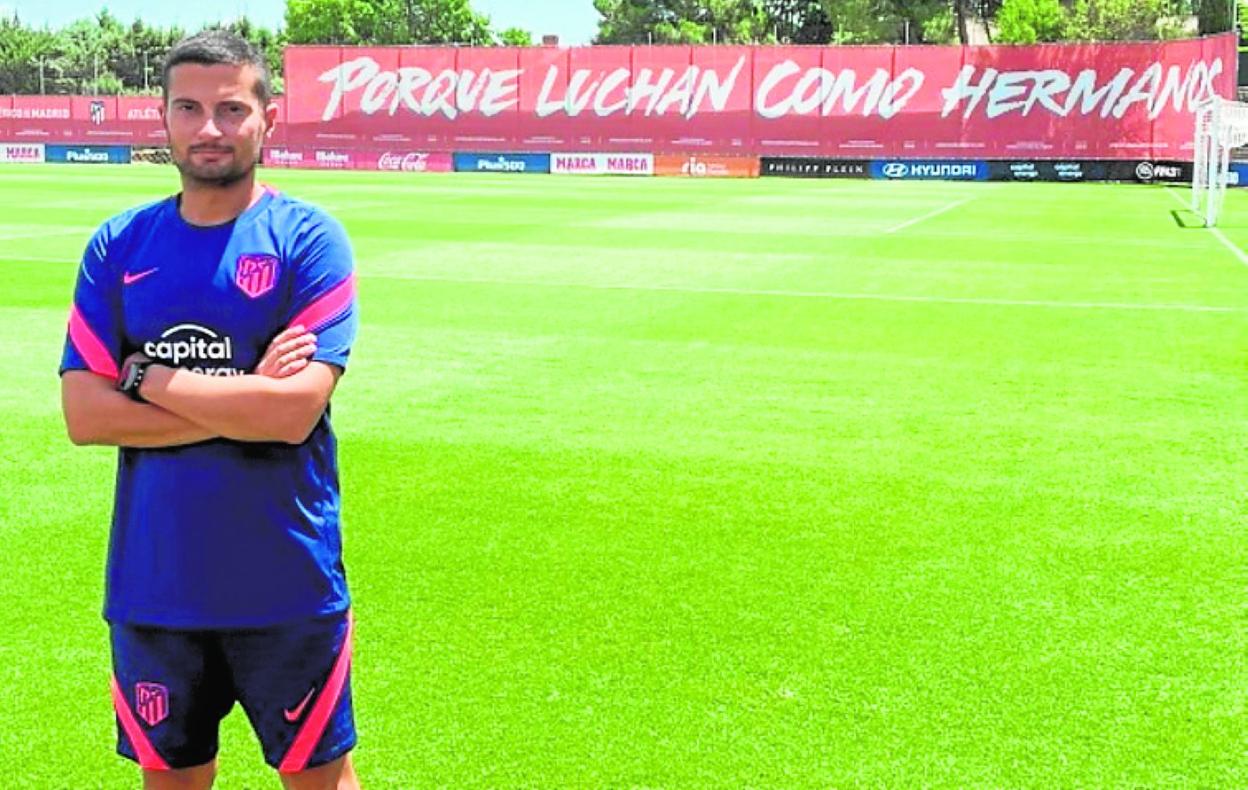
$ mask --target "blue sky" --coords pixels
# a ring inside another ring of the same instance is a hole
[[[285,0],[220,0],[204,3],[157,0],[0,0],[0,9],[9,12],[15,11],[23,21],[40,25],[45,23],[55,26],[92,14],[104,6],[126,23],[137,17],[154,24],[164,25],[177,24],[187,28],[195,27],[205,22],[232,18],[244,13],[255,21],[270,27],[278,26],[284,17]],[[496,29],[519,26],[539,36],[543,33],[557,33],[565,44],[587,44],[595,33],[598,16],[590,0],[472,0],[473,7],[489,16]]]

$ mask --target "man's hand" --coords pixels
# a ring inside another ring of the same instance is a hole
[[[307,332],[302,326],[295,326],[281,332],[270,343],[253,372],[253,374],[278,379],[293,375],[306,367],[317,348],[315,334]],[[129,364],[136,361],[149,362],[154,361],[141,352],[134,352],[123,361],[120,370],[124,371]]]
[[[153,362],[150,358],[141,351],[135,351],[125,358],[119,368],[122,378],[124,378],[124,374],[129,365],[133,362]],[[120,377],[116,383],[117,388],[120,388],[122,382]]]
[[[315,334],[308,332],[301,326],[294,326],[278,334],[271,342],[254,370],[253,374],[278,379],[288,377],[304,369],[317,349]]]

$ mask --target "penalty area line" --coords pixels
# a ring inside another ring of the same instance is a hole
[[[953,210],[971,201],[975,197],[966,197],[925,214],[885,230],[884,234],[893,234]]]

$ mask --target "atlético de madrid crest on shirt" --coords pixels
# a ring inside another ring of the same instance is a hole
[[[264,295],[275,287],[279,273],[279,261],[276,256],[264,254],[244,254],[239,257],[236,267],[235,283],[246,295],[254,299]]]

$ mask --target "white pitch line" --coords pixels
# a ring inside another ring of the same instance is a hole
[[[1248,267],[1248,255],[1225,236],[1222,231],[1215,226],[1210,229],[1215,237],[1229,250],[1236,256],[1240,263]]]
[[[42,263],[72,265],[76,265],[80,262],[63,258],[12,257],[6,255],[0,254],[0,261],[14,263]]]
[[[29,233],[5,234],[0,234],[0,241],[7,241],[26,240],[57,236],[74,235],[81,235],[85,237],[89,236],[94,230],[94,228],[76,228],[70,229],[45,231]]]
[[[1206,228],[1211,231],[1212,235],[1225,247],[1234,254],[1241,264],[1248,267],[1248,255],[1241,249],[1228,239],[1220,229],[1215,226]],[[1170,187],[1166,187],[1165,191],[1169,194],[1185,209],[1190,209],[1190,205],[1175,193]]]
[[[967,197],[949,204],[940,208],[891,228],[884,231],[887,234],[893,234],[927,220],[953,210],[971,201],[975,197]]]
[[[863,293],[688,287],[672,286],[610,285],[564,282],[513,280],[481,278],[458,278],[412,275],[378,275],[384,279],[397,279],[427,282],[535,287],[578,288],[608,290],[775,297],[853,301],[870,301],[941,304],[1095,310],[1166,311],[1204,313],[1248,313],[1248,307],[1240,307],[1170,303],[1071,302],[1036,300],[1017,300]]]
[[[1234,254],[1241,264],[1248,267],[1248,255],[1225,236],[1222,231],[1216,227],[1208,228],[1216,238],[1229,250]]]
[[[677,286],[612,285],[549,281],[539,281],[381,274],[378,278],[471,285],[492,285],[534,287],[577,288],[604,290],[702,294],[838,300],[843,301],[869,301],[913,303],[1090,310],[1160,311],[1227,314],[1248,312],[1248,307],[1167,303],[1072,302],[1038,300],[1015,300],[980,298],[838,292],[686,287]],[[76,265],[74,261],[48,258],[12,258],[0,255],[0,261]],[[369,272],[363,271],[362,276],[369,278]]]

